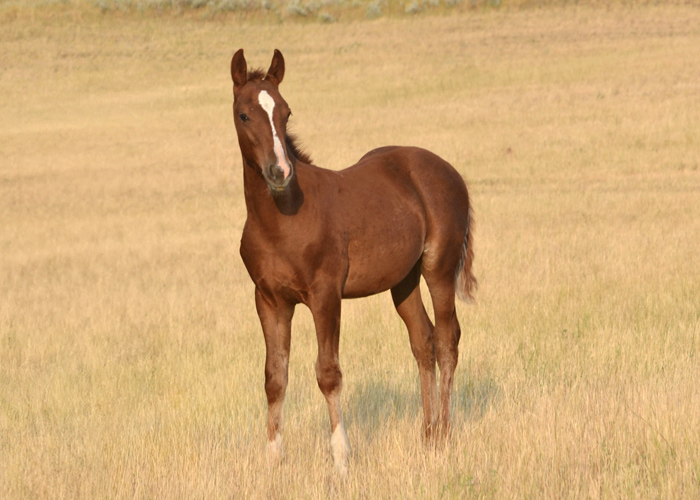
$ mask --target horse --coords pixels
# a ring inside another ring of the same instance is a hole
[[[318,347],[315,369],[318,386],[326,399],[330,420],[332,457],[337,472],[347,473],[350,445],[344,428],[341,409],[342,374],[338,356],[342,299],[364,297],[390,290],[395,308],[408,329],[411,349],[419,369],[423,415],[422,433],[431,443],[450,431],[450,400],[461,332],[455,308],[455,296],[471,302],[477,283],[472,271],[473,253],[472,209],[466,185],[460,174],[446,161],[430,151],[415,147],[388,146],[369,151],[354,165],[339,171],[316,167],[287,130],[291,109],[278,90],[285,73],[284,56],[276,49],[268,71],[249,70],[242,48],[232,56],[233,118],[242,157],[244,193],[247,215],[240,243],[240,255],[255,286],[255,303],[265,342],[265,390],[267,398],[267,457],[269,463],[278,463],[283,456],[282,413],[287,384],[292,320],[296,304],[305,304],[312,312]],[[423,275],[434,307],[434,325],[426,312],[419,284]],[[440,395],[438,408],[436,361],[440,371]]]

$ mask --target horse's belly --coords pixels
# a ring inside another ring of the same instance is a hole
[[[424,241],[423,234],[414,227],[412,233],[389,231],[385,232],[382,237],[372,238],[367,238],[349,243],[348,252],[349,265],[347,278],[343,290],[343,297],[349,298],[362,297],[379,293],[395,286],[408,275],[422,254]]]
[[[380,162],[373,165],[365,165],[346,173],[344,177],[346,191],[342,193],[340,203],[346,209],[342,215],[348,220],[347,241],[348,273],[343,290],[343,297],[362,297],[382,292],[395,286],[406,277],[423,253],[427,229],[425,208],[411,177],[403,168],[391,162]]]

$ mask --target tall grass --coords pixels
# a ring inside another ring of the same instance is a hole
[[[488,12],[356,23],[271,25],[143,16],[78,16],[64,11],[7,21],[0,32],[0,437],[0,498],[225,498],[297,497],[304,498],[562,498],[688,498],[700,495],[700,362],[700,255],[696,249],[700,236],[700,103],[698,98],[700,15],[694,8],[641,6]],[[264,347],[253,303],[252,286],[236,252],[245,216],[240,162],[231,117],[230,56],[242,45],[251,64],[266,66],[275,46],[285,53],[288,71],[281,89],[294,112],[294,128],[318,164],[337,170],[376,146],[399,143],[428,147],[453,163],[469,182],[477,218],[476,271],[480,284],[477,306],[458,306],[463,331],[455,387],[453,439],[441,450],[421,445],[418,375],[405,332],[387,294],[344,303],[340,353],[344,376],[343,408],[354,455],[347,481],[338,481],[329,460],[327,409],[314,379],[315,337],[309,312],[299,306],[294,322],[286,414],[287,459],[278,470],[265,468]]]

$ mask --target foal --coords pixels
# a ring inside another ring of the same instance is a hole
[[[255,301],[266,345],[265,387],[268,403],[268,459],[275,463],[282,456],[282,409],[287,383],[292,319],[296,303],[308,305],[316,328],[318,355],[315,367],[318,385],[328,404],[332,434],[331,445],[334,465],[342,473],[346,472],[350,448],[343,424],[340,406],[342,375],[338,358],[341,299],[367,296],[389,290],[398,313],[405,323],[420,373],[424,432],[428,440],[449,429],[450,398],[458,355],[460,329],[455,310],[455,294],[469,300],[477,285],[471,269],[473,260],[470,201],[464,181],[452,166],[433,153],[419,148],[389,146],[370,151],[355,165],[338,172],[313,166],[309,157],[299,151],[286,129],[291,110],[278,91],[286,70],[282,54],[276,49],[268,72],[248,71],[242,48],[231,60],[234,99],[233,115],[242,157],[247,218],[241,240],[240,254],[255,286]],[[419,282],[423,274],[434,306],[435,324],[429,318],[422,303]],[[436,380],[436,360],[441,373],[439,407]]]

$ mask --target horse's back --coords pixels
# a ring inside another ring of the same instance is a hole
[[[468,208],[468,195],[466,185],[461,175],[451,164],[433,152],[419,147],[399,146],[386,146],[369,151],[354,165],[345,171],[355,173],[365,177],[364,172],[378,171],[385,174],[386,178],[401,183],[409,183],[415,190],[424,203],[438,207],[446,204],[453,209],[463,208],[465,215]]]
[[[358,163],[362,163],[365,160],[374,156],[379,155],[390,152],[394,150],[402,148],[402,146],[395,146],[385,146],[373,149],[361,157]]]

